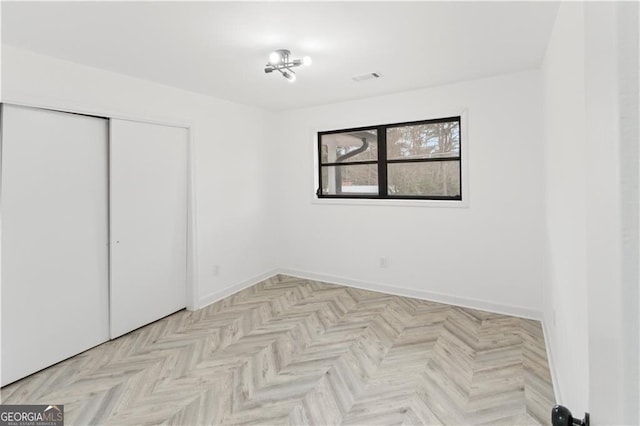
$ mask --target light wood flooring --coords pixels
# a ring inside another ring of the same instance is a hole
[[[65,404],[65,424],[91,425],[96,424],[131,425],[154,424],[193,425],[232,424],[396,425],[423,424],[503,424],[508,425],[549,424],[554,397],[540,322],[530,320],[278,275],[195,312],[183,311],[90,350],[2,389],[2,404]]]

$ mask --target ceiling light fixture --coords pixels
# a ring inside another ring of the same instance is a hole
[[[296,75],[292,68],[303,65],[307,66],[311,65],[311,59],[308,55],[301,59],[297,59],[291,60],[290,57],[291,54],[289,50],[285,49],[278,49],[270,54],[268,62],[265,67],[264,72],[269,73],[276,71],[280,72],[289,82],[294,82],[296,79]]]

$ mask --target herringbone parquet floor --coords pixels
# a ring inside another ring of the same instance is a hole
[[[66,424],[107,424],[120,425],[171,424],[175,425],[258,424],[370,425],[377,424],[548,424],[554,398],[541,327],[539,322],[452,306],[278,275],[196,312],[183,311],[67,360],[2,389],[3,404],[42,403],[64,404]]]

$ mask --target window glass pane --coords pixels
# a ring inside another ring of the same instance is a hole
[[[364,165],[332,166],[322,166],[322,194],[326,195],[359,194],[364,195],[371,194],[378,195],[378,173],[376,164],[366,164]]]
[[[387,168],[388,190],[388,194],[394,196],[410,195],[411,196],[460,196],[460,161],[437,161],[435,162],[419,162],[397,163],[388,164]]]
[[[340,133],[321,135],[321,158],[322,164],[347,162],[370,161],[377,161],[377,129],[369,129],[367,130],[355,131]]]
[[[387,159],[394,159],[459,157],[460,151],[460,130],[458,121],[422,124],[407,126],[395,127],[387,129]]]

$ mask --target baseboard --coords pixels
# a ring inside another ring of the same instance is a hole
[[[308,279],[368,290],[432,301],[502,314],[541,321],[542,319],[542,312],[525,307],[500,304],[478,299],[466,298],[446,294],[413,289],[404,288],[381,283],[367,282],[344,277],[334,276],[312,272],[283,268],[276,270],[279,274]]]
[[[274,270],[270,270],[230,286],[226,287],[222,290],[216,291],[198,299],[196,309],[200,309],[209,305],[215,302],[256,284],[267,279],[279,274],[279,270],[275,269]]]
[[[452,295],[400,287],[379,283],[361,281],[349,278],[284,268],[276,268],[207,295],[199,299],[197,309],[202,308],[260,282],[278,275],[286,275],[299,278],[319,281],[367,290],[426,300],[497,313],[541,321],[547,355],[556,400],[559,404],[562,400],[554,359],[553,351],[547,324],[543,317],[542,312],[533,309],[517,306],[499,304],[479,299],[465,298]]]
[[[543,318],[541,321],[545,344],[548,363],[552,380],[553,387],[555,398],[556,404],[561,404],[563,400],[558,380],[558,376],[556,366],[554,355],[553,345],[547,325],[547,321]]]
[[[543,330],[546,334],[545,326],[541,311],[519,306],[500,304],[479,299],[467,298],[446,294],[421,290],[404,288],[381,283],[369,282],[342,277],[285,268],[275,268],[220,290],[199,298],[197,308],[199,309],[267,279],[280,274],[304,279],[308,279],[373,291],[437,302],[513,316],[541,321],[543,325]]]

